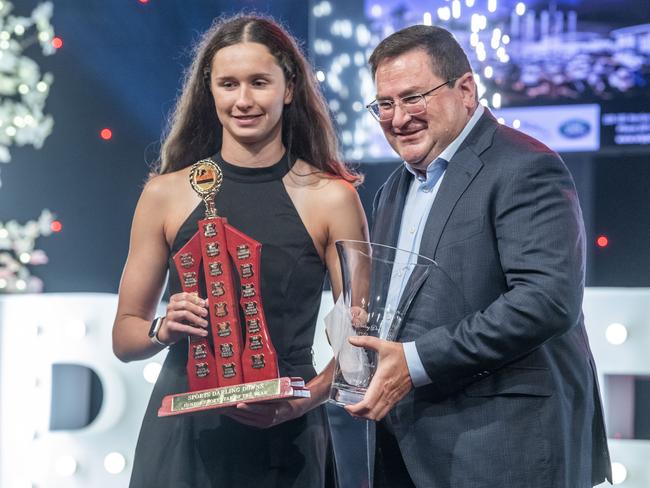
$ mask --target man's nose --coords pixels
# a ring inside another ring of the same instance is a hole
[[[402,127],[412,119],[412,116],[403,108],[401,104],[397,103],[394,106],[393,118],[391,120],[392,125],[394,128],[398,128]]]

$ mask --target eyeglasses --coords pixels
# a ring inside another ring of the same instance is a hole
[[[424,93],[418,94],[414,94],[402,97],[396,102],[392,100],[376,100],[365,106],[377,121],[383,122],[393,119],[396,104],[400,105],[404,111],[410,115],[418,115],[426,111],[426,97],[441,88],[451,83],[455,82],[458,78],[454,78],[446,81]]]

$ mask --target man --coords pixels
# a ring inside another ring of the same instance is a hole
[[[381,42],[369,58],[378,96],[368,107],[379,122],[388,141],[406,163],[388,178],[375,198],[373,241],[413,251],[434,259],[443,272],[431,274],[409,306],[397,343],[370,337],[353,337],[349,342],[379,352],[379,366],[363,401],[345,408],[353,415],[376,421],[374,486],[446,488],[584,488],[612,478],[594,362],[588,344],[581,308],[584,287],[585,245],[582,217],[573,180],[558,155],[534,139],[498,123],[477,101],[476,87],[466,55],[450,33],[442,28],[418,25],[398,31]],[[442,318],[446,302],[464,310],[456,319]],[[445,272],[460,292],[436,282]],[[404,285],[391,282],[389,293]]]

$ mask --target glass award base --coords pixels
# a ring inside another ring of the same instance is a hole
[[[363,399],[366,392],[366,388],[360,388],[349,385],[341,385],[333,384],[330,393],[329,402],[341,406],[351,405],[359,402]]]

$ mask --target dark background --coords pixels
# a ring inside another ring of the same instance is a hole
[[[65,44],[54,56],[42,57],[37,47],[26,53],[40,64],[42,72],[52,72],[55,78],[45,110],[56,120],[53,131],[40,151],[30,147],[12,148],[12,162],[1,167],[0,222],[15,219],[21,222],[36,218],[44,207],[54,212],[63,224],[62,232],[39,240],[36,245],[49,255],[49,264],[32,268],[32,273],[43,279],[46,292],[116,292],[127,251],[131,218],[139,193],[157,153],[161,131],[178,92],[184,67],[189,63],[191,46],[216,16],[246,9],[271,14],[286,25],[307,50],[310,2],[289,0],[192,1],[154,0],[142,5],[138,0],[115,1],[54,1],[53,26]],[[588,238],[588,286],[650,286],[650,152],[648,146],[619,151],[562,155],[575,178],[583,208]],[[359,191],[367,211],[375,191],[397,164],[361,164],[366,181]],[[37,2],[33,0],[15,2],[16,14],[28,15]],[[606,234],[611,244],[602,250],[595,245],[596,236]],[[113,129],[113,140],[103,141],[98,134],[104,126]]]

